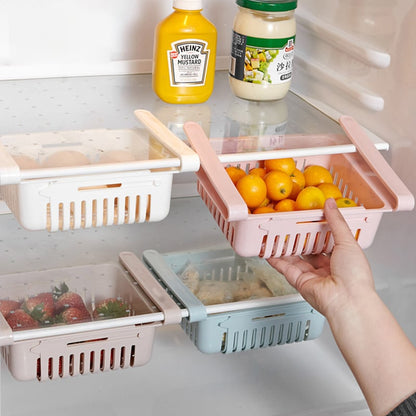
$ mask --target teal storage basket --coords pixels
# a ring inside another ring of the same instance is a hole
[[[185,309],[181,325],[185,332],[200,351],[204,353],[231,353],[311,340],[319,337],[322,332],[325,318],[315,310],[297,293],[287,295],[244,300],[212,305],[204,305],[181,280],[180,276],[187,265],[192,264],[198,272],[200,279],[227,281],[238,279],[240,273],[250,273],[250,259],[237,256],[231,248],[196,251],[161,254],[154,250],[143,251],[143,261],[158,281],[175,300],[181,308]]]

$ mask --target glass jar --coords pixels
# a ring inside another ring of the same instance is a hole
[[[266,101],[281,99],[286,95],[289,89],[292,76],[292,64],[293,60],[296,30],[296,25],[294,13],[297,6],[297,0],[236,0],[239,10],[234,20],[231,57],[231,63],[229,73],[230,86],[234,94],[238,97],[249,100]]]

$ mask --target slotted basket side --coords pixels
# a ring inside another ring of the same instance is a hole
[[[91,331],[86,334],[66,335],[36,340],[20,341],[2,348],[2,355],[11,373],[19,381],[35,380],[44,381],[89,374],[141,366],[147,363],[151,357],[155,329],[158,324],[147,324],[145,325],[116,328],[111,331]]]
[[[231,245],[239,255],[246,257],[257,256],[266,258],[305,254],[328,253],[332,251],[334,243],[330,228],[324,220],[322,210],[268,214],[248,215],[246,220],[228,221],[224,214],[215,191],[204,171],[199,171],[197,187],[198,191],[218,225]],[[349,197],[365,207],[361,206],[344,210],[344,215],[353,234],[362,247],[368,247],[372,243],[383,212],[391,210],[389,202],[380,198],[377,192],[382,192],[381,185],[377,178],[369,174],[368,168],[357,153],[349,155],[335,155],[313,156],[294,159],[299,167],[306,166],[310,164],[319,164],[328,168],[333,175],[335,184],[339,187],[345,197]],[[223,168],[229,165],[238,166],[246,169],[253,165],[253,161],[234,163],[224,163]],[[262,161],[254,161],[256,166],[261,165]]]
[[[183,319],[181,326],[200,351],[208,354],[221,352],[225,354],[257,349],[310,340],[317,338],[322,332],[325,319],[305,302],[281,305],[265,308],[249,309],[228,314],[213,315],[202,321],[192,323]]]
[[[167,216],[170,208],[170,202],[173,174],[169,172],[145,174],[134,172],[126,172],[123,176],[101,175],[88,177],[66,178],[55,181],[36,180],[22,182],[18,185],[8,185],[1,187],[1,195],[10,209],[25,228],[31,230],[43,230],[54,231],[114,225],[161,221]]]

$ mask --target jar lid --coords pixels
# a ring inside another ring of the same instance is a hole
[[[273,12],[279,12],[292,10],[296,9],[297,5],[297,0],[240,0],[236,0],[237,5],[250,9],[255,10]]]

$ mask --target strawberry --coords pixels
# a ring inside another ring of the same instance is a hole
[[[131,311],[129,304],[122,299],[118,298],[108,298],[97,304],[95,310],[94,308],[93,316],[95,319],[116,318],[122,317],[129,316]]]
[[[63,282],[60,287],[54,287],[53,294],[56,300],[55,306],[57,314],[60,313],[66,309],[70,307],[74,307],[80,309],[85,309],[86,307],[84,302],[81,296],[74,292],[70,292],[68,286]]]
[[[10,326],[13,330],[17,330],[38,328],[40,323],[33,318],[26,312],[22,309],[18,309],[11,312],[7,315],[6,319]]]
[[[90,321],[91,319],[90,313],[88,311],[85,307],[79,308],[73,307],[69,307],[63,311],[61,315],[62,319],[63,322],[69,324]]]
[[[22,309],[26,311],[33,318],[41,322],[46,322],[50,320],[55,315],[55,311],[54,300],[52,294],[53,293],[45,292],[29,298],[24,301],[22,305]]]
[[[12,311],[16,310],[20,308],[20,302],[19,302],[12,300],[0,300],[0,313],[5,317]]]

